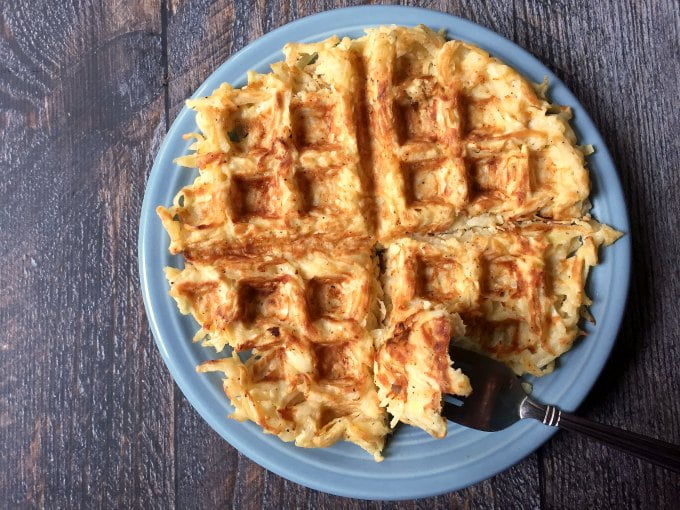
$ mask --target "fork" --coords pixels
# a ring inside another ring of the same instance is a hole
[[[592,421],[563,411],[558,406],[541,404],[530,398],[522,385],[522,380],[504,364],[480,354],[452,345],[449,349],[455,368],[460,368],[469,378],[473,388],[472,394],[467,397],[456,397],[462,405],[444,401],[442,415],[451,421],[475,429],[485,431],[497,431],[507,428],[519,420],[528,418],[540,421],[545,425],[580,433],[600,441],[612,447],[676,472],[680,472],[680,446],[669,443]]]

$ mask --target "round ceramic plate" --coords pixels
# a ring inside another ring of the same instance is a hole
[[[192,318],[180,315],[174,302],[168,295],[169,288],[163,273],[164,266],[182,267],[182,259],[168,255],[169,240],[154,210],[158,204],[168,205],[181,187],[193,181],[196,172],[173,165],[173,159],[189,151],[181,134],[196,131],[194,113],[184,108],[177,117],[160,149],[149,177],[141,215],[139,237],[139,265],[144,302],[157,345],[172,375],[186,397],[207,422],[232,445],[255,462],[288,479],[309,487],[334,494],[365,499],[401,499],[425,497],[459,489],[483,480],[515,464],[545,442],[554,431],[537,422],[523,421],[501,432],[485,433],[450,424],[447,438],[437,441],[418,429],[402,425],[390,441],[382,463],[375,463],[371,456],[351,443],[340,443],[325,449],[301,449],[264,433],[253,423],[239,423],[226,417],[233,410],[222,390],[220,377],[216,374],[197,374],[194,367],[203,361],[221,356],[212,350],[190,342],[198,327]],[[269,64],[282,59],[281,47],[289,41],[309,42],[322,40],[333,35],[359,37],[365,27],[388,24],[407,25],[424,24],[436,30],[445,28],[449,37],[474,43],[510,65],[535,83],[550,78],[550,98],[557,103],[571,106],[575,114],[574,123],[581,144],[593,144],[597,150],[589,159],[593,188],[593,213],[596,218],[628,234],[628,220],[620,184],[611,158],[597,129],[578,101],[553,73],[523,49],[489,30],[465,20],[429,10],[403,7],[357,7],[326,12],[293,22],[269,33],[238,52],[216,70],[192,96],[206,96],[223,82],[242,86],[248,69],[267,72]],[[591,311],[597,319],[597,326],[585,325],[589,335],[561,358],[554,374],[533,381],[535,398],[573,411],[590,390],[606,360],[616,337],[625,304],[630,268],[630,237],[626,235],[603,253],[602,263],[591,272],[589,292],[594,301]]]

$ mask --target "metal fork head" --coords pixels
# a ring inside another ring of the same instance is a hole
[[[445,400],[442,414],[449,420],[468,427],[484,431],[497,431],[506,428],[521,419],[520,408],[527,395],[521,384],[521,380],[504,364],[480,354],[452,345],[449,350],[455,368],[460,368],[469,378],[473,389],[472,394],[467,397],[461,397],[462,406],[458,406]]]

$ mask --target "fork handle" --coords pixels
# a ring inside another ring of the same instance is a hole
[[[676,472],[680,472],[680,446],[655,439],[614,427],[602,424],[562,411],[555,406],[538,404],[531,401],[531,407],[536,407],[535,412],[527,413],[527,417],[535,418],[547,425],[552,426],[586,435],[619,450]]]

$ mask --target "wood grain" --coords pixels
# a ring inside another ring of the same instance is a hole
[[[0,194],[4,199],[0,237],[0,321],[4,331],[0,346],[0,467],[0,507],[71,508],[382,508],[433,509],[456,508],[674,508],[680,496],[680,477],[572,435],[562,434],[507,472],[457,493],[412,502],[370,502],[334,497],[298,486],[262,469],[239,454],[205,424],[174,385],[150,337],[140,297],[136,263],[137,224],[147,174],[167,127],[194,89],[229,56],[259,36],[296,18],[356,2],[267,2],[186,0],[27,2],[12,0],[0,3],[0,131],[2,135]],[[600,128],[616,160],[628,202],[634,243],[634,270],[628,311],[612,358],[581,411],[587,417],[680,443],[680,315],[673,309],[680,291],[680,218],[680,153],[677,85],[680,81],[680,16],[676,1],[622,2],[499,0],[491,2],[408,2],[465,17],[490,28],[526,48],[554,70],[576,94]]]
[[[677,1],[629,4],[616,2],[606,8],[573,9],[569,5],[526,2],[517,12],[518,20],[529,28],[518,42],[544,61],[549,62],[584,105],[598,125],[617,164],[629,208],[634,245],[632,281],[627,313],[612,357],[581,412],[587,417],[680,444],[680,378],[678,374],[680,317],[673,307],[680,290],[677,263],[680,255],[678,209],[680,146],[676,135],[680,123],[673,102],[680,79],[678,34],[680,19]],[[680,477],[574,435],[560,434],[544,448],[545,505],[552,508],[628,506],[632,508],[673,508],[680,495]]]
[[[0,440],[2,445],[0,507],[47,507],[51,508],[171,506],[174,501],[173,385],[150,337],[141,302],[136,261],[136,235],[145,179],[164,131],[160,8],[152,3],[133,4],[123,0],[112,2],[0,2],[0,93],[2,136],[0,191],[4,199],[0,237],[2,255],[0,311],[3,330],[0,364]]]

